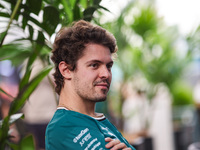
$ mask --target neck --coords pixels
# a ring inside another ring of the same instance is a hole
[[[95,112],[95,102],[87,101],[89,100],[84,100],[79,97],[75,96],[72,96],[72,94],[68,94],[64,92],[61,92],[59,100],[59,102],[58,106],[60,107],[64,107],[68,109],[69,110],[75,111],[92,117],[97,117],[96,113]]]

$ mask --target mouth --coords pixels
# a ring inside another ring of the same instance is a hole
[[[109,85],[108,84],[104,84],[103,83],[99,84],[94,85],[100,87],[104,89],[106,89],[104,88],[109,89]]]
[[[97,82],[93,85],[95,86],[100,87],[103,89],[109,89],[110,85],[107,81],[99,81],[101,82]]]

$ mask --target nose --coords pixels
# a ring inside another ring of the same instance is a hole
[[[112,74],[110,69],[107,68],[107,66],[102,66],[102,67],[100,71],[100,75],[99,73],[100,78],[102,78],[106,79],[110,78]]]

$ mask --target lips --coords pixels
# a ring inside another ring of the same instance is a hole
[[[107,84],[100,83],[102,84],[97,84],[94,86],[106,87],[108,89],[109,89],[109,85]]]
[[[99,86],[100,87],[109,89],[110,85],[108,81],[97,81],[99,82],[95,82],[94,85],[95,86]]]

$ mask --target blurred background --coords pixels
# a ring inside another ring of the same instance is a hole
[[[0,149],[45,149],[44,143],[46,126],[55,112],[58,101],[58,96],[54,91],[52,62],[50,60],[52,44],[55,38],[55,34],[61,27],[66,26],[77,20],[82,19],[95,23],[110,31],[117,38],[118,52],[118,56],[112,69],[113,77],[111,88],[106,102],[97,103],[96,111],[103,112],[110,120],[122,133],[127,140],[138,150],[200,150],[200,132],[200,19],[199,0],[170,0],[166,1],[158,0],[59,0],[1,0],[0,4],[0,121]]]

